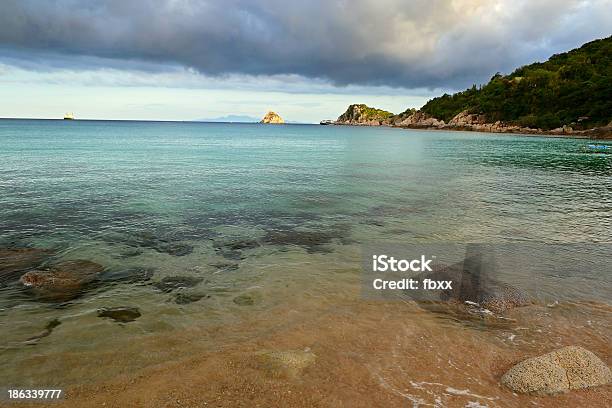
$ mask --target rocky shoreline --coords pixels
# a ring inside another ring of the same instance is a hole
[[[516,133],[520,134],[561,136],[577,138],[604,139],[612,139],[612,122],[605,126],[581,130],[575,129],[571,126],[565,126],[550,130],[535,128],[523,127],[498,121],[492,123],[487,121],[486,115],[470,113],[466,110],[461,112],[446,122],[418,110],[409,110],[397,115],[386,112],[372,115],[366,105],[349,105],[346,112],[335,121],[325,121],[325,124],[359,126],[382,126],[412,129],[471,131],[494,133]]]

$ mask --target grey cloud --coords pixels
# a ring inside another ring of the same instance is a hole
[[[511,0],[480,1],[476,0],[313,0],[309,1],[253,0],[99,0],[60,0],[54,1],[4,0],[0,17],[0,55],[22,66],[40,66],[41,60],[53,66],[68,66],[73,69],[83,69],[89,65],[128,69],[159,70],[179,66],[187,67],[209,76],[233,74],[252,75],[295,75],[329,81],[335,85],[380,85],[410,88],[459,88],[484,81],[496,71],[507,72],[515,67],[575,46],[592,39],[610,35],[612,0]]]

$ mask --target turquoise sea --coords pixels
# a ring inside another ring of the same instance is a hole
[[[109,121],[0,120],[0,248],[44,248],[52,254],[47,263],[76,259],[97,262],[105,271],[76,298],[60,302],[44,301],[32,296],[13,280],[0,281],[0,384],[74,383],[149,364],[184,353],[179,347],[152,347],[149,354],[140,350],[152,336],[162,334],[187,336],[193,348],[216,348],[221,344],[210,328],[258,321],[248,329],[224,332],[223,342],[256,335],[274,317],[268,314],[277,308],[303,307],[315,313],[318,307],[333,308],[335,299],[354,298],[359,275],[361,245],[369,241],[411,242],[556,243],[610,243],[612,239],[612,156],[585,152],[586,140],[459,132],[423,131],[370,127]],[[563,300],[580,299],[609,302],[609,277],[587,272],[582,276],[542,276],[539,282],[548,298]],[[98,317],[100,307],[137,307],[141,316],[128,324]],[[85,367],[108,355],[116,355],[118,360],[93,374]],[[60,322],[50,335],[27,342],[53,320]],[[197,327],[200,331],[196,342],[185,333]],[[64,369],[76,360],[82,369]]]

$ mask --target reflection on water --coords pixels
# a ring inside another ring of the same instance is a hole
[[[612,156],[580,153],[584,141],[511,136],[321,126],[266,126],[186,123],[19,121],[0,121],[0,248],[0,329],[3,334],[0,344],[0,383],[19,385],[64,385],[103,380],[115,374],[200,351],[204,353],[283,330],[297,322],[310,322],[341,305],[363,311],[367,308],[359,298],[360,250],[364,242],[545,242],[550,243],[609,242],[612,223]],[[540,330],[548,330],[543,321],[558,328],[558,338],[545,344],[564,343],[571,335],[562,331],[563,319],[585,326],[594,348],[605,331],[597,324],[609,324],[609,309],[599,305],[608,301],[609,277],[593,273],[536,277],[539,285],[549,290],[541,321],[536,312],[517,320],[486,321],[463,310],[420,309],[404,318],[420,321],[437,335],[450,324],[449,346],[468,328],[491,334],[487,342],[530,349]],[[28,269],[51,269],[68,260],[86,260],[104,267],[93,281],[79,282],[77,295],[61,301],[42,300],[24,289],[17,279]],[[419,395],[419,386],[394,383],[388,376],[397,368],[377,367],[373,376],[391,390],[413,389]],[[15,260],[19,248],[43,249],[44,257]],[[529,285],[519,271],[509,269],[504,279],[518,285]],[[378,306],[371,310],[392,314],[393,307]],[[546,321],[550,308],[558,320]],[[521,333],[519,321],[532,326]],[[319,338],[320,345],[335,347]]]

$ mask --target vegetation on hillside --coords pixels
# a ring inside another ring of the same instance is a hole
[[[391,117],[395,115],[394,114],[390,112],[380,109],[369,107],[365,104],[361,104],[360,106],[362,110],[362,115],[366,117],[366,118],[377,119],[386,119]]]
[[[337,120],[342,122],[347,121],[373,121],[382,121],[391,117],[395,115],[390,112],[380,109],[370,107],[364,104],[354,104],[349,106],[345,113],[341,115]]]
[[[577,49],[565,53],[554,55],[546,62],[536,63],[519,68],[509,75],[505,76],[498,73],[484,86],[471,88],[452,95],[446,94],[431,100],[421,108],[423,112],[448,122],[452,117],[464,110],[485,115],[488,122],[502,121],[527,127],[539,128],[547,130],[567,125],[580,129],[607,125],[612,119],[612,37],[590,42]]]

